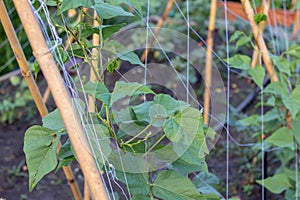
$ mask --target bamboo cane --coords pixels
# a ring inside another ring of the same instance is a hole
[[[206,85],[204,95],[204,122],[207,126],[209,122],[210,102],[210,89],[211,83],[212,63],[212,57],[213,43],[213,39],[215,27],[216,14],[217,8],[217,0],[212,0],[211,2],[210,13],[208,30],[207,43],[206,59],[205,72],[205,79]]]
[[[263,38],[261,34],[260,33],[259,29],[254,20],[254,13],[249,1],[250,0],[241,0],[245,13],[246,14],[251,26],[252,32],[253,32],[256,43],[261,52],[264,63],[265,63],[266,69],[271,81],[274,82],[278,81],[278,78],[276,72],[269,56],[267,47]]]
[[[154,36],[158,36],[157,35],[159,32],[168,15],[169,15],[169,13],[174,3],[174,0],[169,0],[168,4],[167,5],[161,18],[160,18],[154,31]],[[144,62],[146,58],[147,55],[149,54],[150,46],[152,46],[154,41],[154,37],[151,37],[151,39],[149,43],[149,47],[146,49],[144,51],[141,57],[141,61]]]
[[[92,49],[92,65],[90,71],[90,81],[91,81],[95,83],[97,81],[97,77],[95,73],[96,72],[98,72],[98,51],[96,47],[99,46],[100,40],[99,34],[93,34],[93,36],[92,43],[95,48]],[[95,104],[95,99],[91,96],[89,96],[88,99],[88,108],[89,112],[95,112],[96,107]],[[85,181],[84,188],[84,200],[88,200],[90,199],[89,188]],[[100,25],[96,19],[97,17],[97,12],[95,11],[94,10],[94,15],[93,26],[96,27]]]
[[[12,24],[9,18],[9,16],[3,2],[3,0],[1,0],[0,3],[0,20],[2,23],[7,36],[11,46],[13,50],[17,61],[22,72],[22,74],[26,82],[33,97],[35,103],[41,116],[42,117],[43,117],[48,114],[48,111],[46,107],[45,103],[44,103],[39,90],[34,80],[31,72],[26,60],[26,58],[17,37]],[[70,167],[68,166],[62,168],[73,193],[75,200],[81,200],[82,198],[81,194],[76,181],[75,181],[73,173]],[[58,151],[61,145],[59,144]]]
[[[64,49],[67,50],[69,46],[73,43],[74,39],[74,38],[71,34],[65,42]],[[47,87],[43,95],[43,101],[46,103],[48,100],[50,96],[51,92],[49,87]],[[73,10],[69,10],[68,13],[69,17],[73,17],[74,15],[73,11],[74,12],[76,13],[77,12]],[[76,23],[80,22],[81,18],[81,15],[79,14],[75,21],[76,21]],[[88,11],[87,10],[87,8],[83,8],[84,12]]]
[[[296,39],[298,35],[299,27],[299,21],[300,13],[300,9],[297,9],[294,20],[294,24],[293,31],[292,35],[293,39]]]
[[[23,25],[27,36],[33,50],[33,53],[37,60],[43,73],[50,88],[65,125],[71,142],[76,154],[83,173],[88,183],[92,196],[94,200],[107,200],[108,198],[100,175],[95,162],[87,144],[86,138],[80,122],[77,117],[69,96],[54,60],[47,45],[42,32],[40,28],[29,3],[27,0],[13,0],[15,7]]]
[[[253,52],[251,64],[252,69],[253,68],[258,64],[259,52],[255,49],[257,49],[256,47]],[[268,18],[268,14],[270,5],[270,0],[263,0],[262,3],[262,11]],[[264,33],[265,21],[261,21],[259,24],[260,33],[262,36],[263,38]],[[257,45],[255,46],[257,47]]]

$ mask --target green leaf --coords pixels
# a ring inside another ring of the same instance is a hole
[[[46,3],[48,6],[57,6],[56,0],[47,0]]]
[[[259,13],[254,15],[254,19],[256,23],[257,24],[258,24],[263,21],[266,21],[267,20],[267,16],[263,13]]]
[[[108,71],[108,72],[113,73],[114,71],[119,69],[120,67],[120,62],[116,59],[112,59],[114,60],[109,59],[107,63],[105,64],[106,68]]]
[[[150,200],[152,199],[148,196],[138,194],[136,195],[132,195],[132,196],[131,200]]]
[[[52,130],[58,130],[65,129],[65,126],[60,114],[58,110],[59,109],[55,109],[55,110],[48,114],[42,119],[43,125],[43,127],[45,127]]]
[[[264,179],[264,185],[267,189],[273,193],[278,194],[282,193],[285,190],[292,186],[289,181],[287,176],[283,174],[276,174],[272,177],[268,177],[267,179]],[[262,180],[255,181],[262,185]]]
[[[195,137],[190,145],[187,145],[183,142],[182,141],[176,142],[173,143],[173,148],[174,150],[185,162],[196,165],[201,165],[202,161],[203,163],[203,159],[208,153],[208,149],[207,147],[203,129],[201,128],[202,124],[199,124],[199,127],[197,133]]]
[[[177,111],[181,111],[189,107],[190,105],[184,102],[180,101],[177,100],[171,97],[170,95],[166,94],[159,94],[154,97],[154,102],[160,104],[166,111],[168,116],[172,115],[173,114]]]
[[[233,35],[231,36],[229,41],[230,43],[234,41],[235,40],[236,40],[242,36],[244,35],[244,33],[240,31],[235,31]]]
[[[111,5],[107,3],[105,3],[101,1],[96,1],[92,8],[96,10],[100,18],[104,19],[108,19],[119,16],[134,16],[133,14],[128,12],[124,10],[123,9],[122,7],[118,6]]]
[[[240,122],[245,126],[249,126],[258,124],[260,121],[260,116],[259,116],[255,114],[253,115],[252,115],[239,121]]]
[[[185,145],[190,145],[197,134],[200,121],[202,118],[200,113],[197,109],[189,107],[178,113],[174,116],[167,119],[163,127],[163,129],[167,137],[173,142],[181,142]]]
[[[184,200],[193,200],[197,199],[198,200],[205,199],[197,190],[193,183],[186,177],[183,176],[172,170],[163,170],[157,177],[153,184],[153,194],[157,197],[161,199]]]
[[[219,178],[213,174],[212,173],[200,172],[192,180],[195,185],[198,189],[199,192],[205,194],[214,193],[215,191],[213,187],[218,185],[220,182]]]
[[[251,68],[249,73],[252,77],[253,81],[261,88],[263,86],[263,82],[265,75],[265,69],[260,65],[258,66],[257,66],[253,68]]]
[[[132,173],[116,171],[118,180],[119,180],[125,184],[128,184],[130,193],[134,195],[146,195],[148,194],[150,190],[150,186],[148,182],[148,180],[149,178],[147,173]],[[126,176],[126,180],[125,178]]]
[[[76,160],[74,156],[69,156],[71,157],[67,157],[59,161],[59,163],[55,171],[56,172],[62,168],[62,167],[66,166],[70,166],[71,163],[75,160]]]
[[[107,127],[101,124],[88,124],[85,126],[86,132],[86,134],[90,145],[93,151],[93,157],[94,155],[99,163],[102,164],[106,161],[103,160],[103,156],[105,158],[109,157],[109,156],[112,151],[111,147],[110,146],[110,136]]]
[[[230,58],[229,57],[229,62],[230,66],[238,69],[246,70],[250,69],[250,64],[251,60],[250,57],[244,55],[236,54],[234,57]],[[225,61],[227,61],[226,59]]]
[[[300,46],[298,44],[294,44],[292,45],[291,45],[285,53],[294,57],[300,59]]]
[[[67,11],[67,10],[80,7],[89,8],[93,5],[94,5],[94,0],[63,0],[61,6],[60,10],[58,14],[61,14],[63,12]]]
[[[296,98],[293,96],[285,96],[287,97],[283,98],[283,102],[285,106],[291,113],[293,118],[298,114],[300,107],[300,99]]]
[[[251,40],[251,38],[246,36],[241,36],[236,43],[235,48],[236,49],[241,46],[248,44]]]
[[[297,118],[293,118],[292,122],[291,122],[293,134],[294,134],[296,139],[299,145],[300,143],[300,130],[299,132],[300,128],[300,119],[298,116]]]
[[[106,86],[102,83],[99,82],[95,83],[94,83],[90,81],[84,85],[84,89],[86,93],[91,95],[95,97],[97,99],[104,103],[108,106],[110,105],[111,94],[110,93]]]
[[[105,25],[101,25],[100,28],[102,28],[102,39],[105,40],[109,39],[113,34],[117,32],[123,27],[127,24],[126,23],[122,23],[122,24]],[[98,32],[99,34],[99,29]]]
[[[290,75],[290,66],[291,64],[288,59],[285,58],[280,56],[281,57],[275,56],[271,57],[273,58],[273,61],[275,65],[279,71],[288,75],[289,77]]]
[[[111,104],[109,105],[112,105],[117,101],[123,98],[128,96],[130,97],[135,95],[144,94],[155,94],[153,91],[146,86],[142,84],[135,82],[130,83],[126,83],[122,81],[117,81],[111,96]]]
[[[269,93],[274,95],[278,95],[283,97],[289,95],[287,88],[282,82],[274,82],[270,83],[264,90],[264,93]]]
[[[144,67],[144,65],[140,60],[138,56],[133,52],[127,52],[123,54],[118,54],[118,57],[122,60],[127,61],[132,64],[135,65],[139,65]]]
[[[287,127],[282,127],[275,132],[269,137],[264,141],[267,142],[279,147],[287,146],[288,145],[292,145],[294,143],[292,130],[291,130]]]
[[[189,176],[187,175],[193,172],[197,172],[202,171],[200,172],[208,173],[208,168],[207,164],[204,159],[202,159],[195,165],[184,161],[184,160],[180,158],[173,162],[171,167],[169,168],[175,170],[179,173],[184,176]]]
[[[56,151],[60,138],[59,136],[55,138],[53,136],[53,130],[39,126],[33,126],[26,130],[24,144],[24,150],[29,173],[29,190],[32,191],[37,184],[44,176],[50,172],[55,168],[57,164]]]
[[[10,82],[13,86],[17,86],[21,81],[20,77],[18,76],[14,76],[10,77]]]
[[[141,1],[137,0],[107,0],[108,3],[116,5],[123,4],[127,4],[128,6],[132,6],[134,8],[141,14],[142,14],[142,10]]]
[[[71,144],[69,138],[61,147],[58,154],[57,155],[57,159],[63,159],[67,157],[69,157],[73,155],[73,153],[71,149]]]

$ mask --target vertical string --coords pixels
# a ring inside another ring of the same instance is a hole
[[[144,85],[148,84],[147,83],[147,70],[148,56],[149,40],[149,23],[150,7],[150,0],[148,0],[147,3],[147,8],[146,25],[146,44],[145,49],[146,47],[146,52],[147,52],[145,56],[145,63],[144,68],[145,66],[144,73]],[[144,95],[144,101],[146,101],[146,97]]]
[[[189,0],[186,0],[186,6],[187,18],[186,23],[187,21],[187,58],[186,75],[186,93],[187,91],[186,96],[186,100],[188,104],[189,102],[189,87],[190,73],[189,75],[190,69],[190,25],[189,20],[190,22],[189,9]]]
[[[226,113],[226,199],[230,198],[229,197],[229,144],[230,140],[229,136],[230,132],[229,130],[230,126],[229,122],[230,106],[229,107],[230,99],[230,67],[228,67],[227,70],[227,94]],[[228,65],[229,66],[230,66],[229,57],[229,44],[228,25],[227,0],[224,0],[225,21],[226,35],[226,57]]]

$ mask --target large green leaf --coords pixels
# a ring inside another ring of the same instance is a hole
[[[271,57],[273,58],[273,61],[275,65],[279,71],[285,73],[290,76],[290,65],[291,65],[288,59],[285,58],[280,56],[281,57],[275,56]]]
[[[193,200],[197,199],[198,200],[205,199],[197,190],[193,183],[186,177],[183,176],[172,170],[163,170],[157,177],[153,184],[153,188],[152,188],[154,196],[155,196],[162,199],[179,200]]]
[[[121,81],[117,81],[111,96],[111,104],[109,105],[112,105],[117,101],[127,96],[130,97],[135,95],[144,94],[155,94],[153,91],[146,86],[142,84],[136,82],[128,83]]]
[[[180,112],[166,120],[165,125],[164,123],[163,129],[167,137],[173,142],[182,142],[183,145],[190,145],[195,137],[198,131],[199,124],[201,121],[201,116],[200,111],[194,108],[189,107]]]
[[[286,127],[283,127],[279,129],[264,141],[272,144],[276,146],[282,147],[285,146],[292,145],[294,141],[293,139],[293,135],[292,130]]]
[[[245,126],[257,125],[260,121],[261,116],[260,116],[256,114],[252,115],[241,120],[238,121],[240,122]]]
[[[139,0],[107,0],[108,3],[116,5],[123,4],[127,4],[128,6],[132,6],[134,8],[141,14],[142,14],[142,10],[141,1]]]
[[[136,195],[140,194],[141,195],[146,195],[148,194],[150,190],[150,186],[148,182],[148,180],[149,178],[147,173],[133,173],[123,172],[117,171],[117,175],[118,179],[119,180],[125,184],[128,184],[129,188],[130,194]],[[125,178],[126,176],[126,180]]]
[[[214,193],[215,191],[213,187],[214,186],[218,185],[220,182],[219,178],[215,175],[211,173],[201,172],[195,176],[192,181],[196,186],[197,187],[199,192],[204,193],[202,194]]]
[[[102,28],[102,39],[105,40],[109,38],[115,33],[120,30],[120,29],[126,25],[127,24],[123,23],[121,24],[105,25],[101,25],[100,28]]]
[[[265,76],[265,69],[260,65],[259,65],[255,67],[250,69],[249,73],[252,77],[253,81],[260,87],[262,87],[264,78]]]
[[[112,57],[117,57],[121,59],[122,60],[127,61],[132,64],[137,65],[143,66],[144,68],[144,65],[140,60],[138,56],[134,52],[128,51],[128,49],[122,45],[119,41],[114,40],[110,40],[106,42],[104,42],[104,44],[103,49],[107,51],[112,54],[113,54]]]
[[[83,7],[88,8],[92,6],[93,4],[94,6],[94,0],[63,0],[61,6],[60,12],[58,13],[61,13],[70,9],[76,8],[79,7]]]
[[[122,7],[109,4],[102,1],[98,1],[91,7],[96,10],[100,18],[104,19],[108,19],[119,16],[134,16],[133,14],[126,11],[122,8]]]
[[[121,28],[127,24],[123,23],[121,24],[107,25],[103,25],[95,27],[93,27],[89,24],[91,23],[81,23],[77,25],[78,29],[80,26],[80,33],[81,38],[86,38],[90,37],[93,34],[100,34],[100,29],[102,29],[102,38],[103,40],[107,40],[109,38],[115,33],[121,29]]]
[[[296,118],[294,118],[291,123],[292,126],[292,130],[296,140],[297,140],[298,144],[300,144],[300,130],[299,132],[300,128],[300,118],[298,117]]]
[[[102,164],[107,160],[102,160],[105,158],[109,157],[110,154],[112,150],[110,146],[110,136],[107,127],[101,124],[87,124],[85,127],[88,140],[92,150],[93,154],[96,158],[99,163]]]
[[[180,101],[177,100],[171,97],[170,95],[166,94],[159,94],[154,97],[154,102],[160,104],[166,111],[168,116],[172,115],[173,114],[177,111],[181,111],[190,106],[190,105],[184,102]]]
[[[287,97],[283,98],[283,102],[285,106],[291,113],[293,118],[297,116],[295,115],[299,112],[300,106],[300,99],[295,97],[293,95],[291,96],[285,96]]]
[[[270,191],[273,193],[278,194],[279,194],[290,187],[292,187],[292,186],[289,181],[287,176],[283,174],[276,174],[272,177],[268,177],[267,179],[264,179],[264,187],[265,187]],[[255,181],[262,185],[262,180]]]
[[[26,130],[24,144],[24,150],[29,173],[29,190],[32,191],[37,184],[44,176],[50,172],[55,168],[57,164],[56,151],[59,141],[60,137],[55,138],[53,137],[54,131],[47,128],[39,126],[33,126]]]
[[[178,142],[174,142],[173,144],[173,148],[174,150],[185,162],[196,165],[201,165],[202,161],[203,163],[203,158],[209,153],[208,150],[205,139],[204,132],[201,126],[203,125],[201,124],[199,124],[199,128],[197,133],[195,137],[190,145],[186,145],[185,143],[180,141]]]
[[[208,167],[204,159],[202,159],[196,164],[192,164],[184,161],[184,160],[180,158],[175,161],[174,161],[170,167],[170,169],[174,169],[175,170],[179,173],[184,176],[186,176],[191,173],[194,172],[198,172],[200,171],[204,173],[208,173]]]
[[[263,13],[258,13],[254,15],[254,21],[257,23],[255,24],[259,24],[259,23],[267,20],[267,16]]]
[[[271,83],[265,88],[264,93],[269,93],[274,95],[278,95],[284,97],[288,95],[289,94],[288,91],[287,87],[281,82],[273,82]]]
[[[283,98],[283,102],[287,109],[291,112],[292,116],[292,118],[295,118],[297,113],[299,112],[300,106],[300,85],[298,85],[293,91],[291,95],[288,95]]]
[[[94,83],[90,81],[84,85],[84,89],[87,94],[89,94],[93,96],[97,99],[104,103],[108,106],[110,105],[110,103],[111,95],[109,91],[104,84],[99,82],[95,83]]]
[[[244,55],[236,54],[235,56],[229,59],[229,62],[230,66],[238,69],[246,70],[250,69],[250,64],[251,60],[250,57]]]
[[[55,110],[48,114],[42,119],[43,125],[43,127],[50,128],[48,129],[54,130],[58,130],[65,129],[65,126],[58,109],[55,109]]]
[[[287,54],[297,58],[300,59],[300,46],[298,44],[295,44],[291,45],[288,49],[288,51],[284,52]]]
[[[128,52],[120,54],[117,56],[122,60],[127,61],[134,65],[140,65],[144,67],[144,65],[140,60],[138,56],[133,52]]]
[[[152,199],[148,196],[143,195],[139,194],[135,195],[133,195],[131,199],[132,200],[150,200]]]

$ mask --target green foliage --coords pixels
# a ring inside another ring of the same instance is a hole
[[[12,76],[10,79],[11,86],[5,89],[4,88],[0,89],[5,91],[5,95],[0,95],[0,122],[3,123],[9,122],[7,123],[11,124],[16,120],[22,117],[23,112],[27,112],[29,109],[32,114],[34,114],[35,113],[31,111],[31,106],[24,107],[32,101],[32,97],[26,83],[24,79],[22,79],[18,76]],[[9,92],[6,90],[11,90],[15,92]],[[29,113],[28,118],[32,117]],[[19,109],[23,109],[22,111]]]
[[[254,15],[254,21],[257,23],[255,24],[259,24],[259,23],[267,20],[267,16],[263,13],[259,13]]]
[[[265,69],[260,65],[256,66],[253,68],[250,67],[250,62],[251,60],[249,56],[237,54],[236,55],[228,60],[228,64],[232,67],[246,71],[252,78],[255,83],[260,87],[262,87],[263,82],[265,75]]]
[[[141,14],[143,5],[138,0],[109,0],[105,1],[93,0],[84,1],[78,0],[63,0],[58,2],[48,1],[48,5],[56,6],[58,11],[58,17],[70,9],[76,9],[88,19],[97,20],[100,26],[93,27],[87,22],[79,22],[67,24],[53,19],[61,34],[69,33],[74,38],[74,42],[66,52],[63,48],[57,50],[62,54],[64,63],[68,61],[68,55],[83,58],[93,69],[99,81],[84,83],[84,88],[79,88],[79,91],[84,92],[96,100],[95,104],[96,110],[92,112],[76,113],[82,117],[90,116],[88,121],[83,124],[87,139],[98,166],[110,168],[120,182],[129,185],[128,198],[137,199],[176,199],[180,200],[199,199],[219,199],[216,195],[198,190],[195,185],[188,177],[189,173],[199,172],[208,173],[208,168],[204,158],[208,153],[202,119],[202,112],[186,103],[178,100],[166,94],[157,94],[148,86],[135,82],[128,82],[119,81],[115,83],[113,90],[109,90],[103,82],[102,77],[105,69],[111,73],[120,68],[120,60],[127,61],[132,64],[145,66],[134,52],[130,52],[117,41],[109,38],[115,33],[121,29],[125,24],[123,20],[134,20],[134,14]],[[59,152],[55,152],[60,136],[66,133],[66,129],[58,110],[54,110],[42,119],[43,126],[34,126],[28,129],[25,137],[24,150],[29,171],[30,191],[34,188],[41,178],[51,171],[69,165],[77,158],[69,139],[63,144]],[[94,34],[98,34],[100,38],[100,46],[93,46],[90,41],[90,37]],[[89,8],[96,11],[98,15],[96,19],[84,12],[82,8]],[[155,165],[159,160],[171,164],[162,167]],[[91,49],[96,50],[99,57],[91,56]],[[132,173],[132,169],[139,169],[140,165],[144,171]],[[209,137],[214,137],[214,130],[209,130]],[[191,14],[201,7],[192,7]],[[130,13],[128,7],[133,7],[136,12]],[[94,65],[93,59],[100,59],[99,63]],[[120,158],[124,164],[124,168],[120,168]],[[102,59],[103,55],[108,56],[108,60]],[[110,23],[118,20],[118,23]],[[145,161],[146,157],[151,159]],[[155,134],[153,130],[158,130]]]
[[[179,174],[175,171],[170,170],[167,170],[160,172],[158,176],[154,182],[152,187],[153,193],[156,197],[163,199],[185,200],[193,200],[197,199],[198,200],[205,199],[197,190],[193,183],[186,177],[183,176]],[[180,182],[180,186],[178,185]]]
[[[199,192],[193,182],[180,173],[188,174],[197,171],[207,172],[207,166],[204,159],[205,155],[208,153],[204,137],[201,112],[195,108],[191,108],[187,103],[177,100],[166,94],[155,94],[150,88],[138,83],[126,83],[121,81],[116,83],[112,93],[105,86],[105,85],[99,82],[95,83],[89,82],[85,84],[86,92],[101,102],[105,110],[104,116],[100,112],[95,114],[99,117],[94,123],[85,125],[86,132],[89,143],[98,162],[102,166],[107,163],[102,160],[103,154],[113,165],[118,166],[113,162],[121,156],[116,150],[111,148],[111,139],[115,140],[121,149],[125,152],[121,158],[136,164],[138,160],[134,156],[138,154],[147,155],[152,153],[157,155],[157,158],[165,159],[155,151],[166,147],[168,152],[166,156],[175,156],[178,160],[173,160],[174,164],[163,170],[153,169],[147,173],[139,173],[117,172],[118,180],[125,183],[127,181],[130,191],[134,198],[140,198],[145,199],[154,196],[158,198],[175,199],[206,199],[206,197]],[[74,160],[76,156],[68,139],[57,154],[55,152],[60,135],[64,133],[65,127],[57,109],[43,118],[43,127],[39,126],[32,127],[27,130],[25,138],[24,150],[29,170],[30,177],[30,190],[32,190],[40,179],[45,175],[56,168],[57,171],[63,166],[67,166]],[[149,94],[154,95],[153,100],[125,107],[120,110],[115,110],[115,104],[121,103],[129,97],[134,100],[136,96],[144,95]],[[130,129],[137,132],[134,136],[130,136],[114,132],[113,125],[118,125],[120,129],[126,132]],[[156,137],[151,137],[152,132],[148,129],[152,126],[159,128],[164,131]],[[172,144],[171,146],[166,146],[160,141],[166,137]],[[149,173],[156,178],[149,181]],[[138,138],[144,134],[143,139]],[[52,137],[57,134],[57,138]]]
[[[268,106],[270,110],[262,116],[257,114],[251,115],[239,121],[244,126],[248,126],[255,131],[261,131],[261,125],[264,124],[264,134],[266,138],[259,138],[257,145],[261,146],[261,139],[264,139],[264,149],[277,148],[276,155],[281,164],[272,176],[265,178],[263,186],[271,192],[277,194],[284,192],[287,199],[295,199],[295,189],[295,177],[291,176],[295,173],[294,162],[295,150],[300,151],[296,147],[295,143],[299,143],[299,124],[300,96],[300,90],[296,67],[300,57],[300,46],[297,44],[292,44],[287,51],[282,52],[280,56],[270,55],[275,68],[274,74],[275,72],[279,79],[277,82],[272,82],[263,89],[264,101],[264,106]],[[256,66],[253,70],[250,66],[250,58],[246,55],[237,54],[229,59],[230,66],[244,71],[248,73],[256,84],[261,87],[265,74],[264,66]],[[244,33],[238,32],[233,35],[231,39],[235,40],[240,37],[245,37]],[[265,20],[263,16],[257,16],[256,22],[258,23],[262,20]],[[258,146],[254,146],[252,150],[256,151],[258,150]],[[263,180],[256,180],[257,183],[262,184]]]
[[[25,134],[24,145],[24,151],[26,155],[26,162],[28,167],[29,175],[29,190],[32,191],[39,181],[47,174],[55,168],[57,164],[56,151],[60,138],[58,137],[54,138],[55,131],[39,126],[33,126],[27,130]]]

